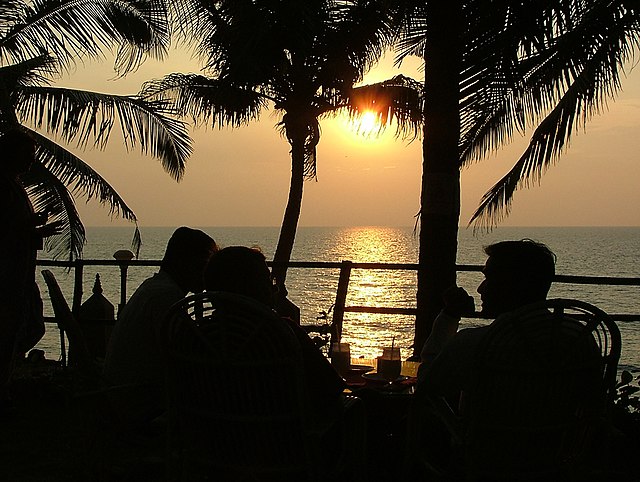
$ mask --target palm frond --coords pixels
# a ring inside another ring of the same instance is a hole
[[[36,132],[32,132],[38,144],[37,157],[37,162],[62,184],[69,187],[74,194],[84,197],[87,201],[96,200],[107,207],[111,216],[118,216],[131,221],[136,221],[135,214],[120,196],[103,177],[81,159],[46,137]]]
[[[171,102],[171,108],[180,116],[191,116],[194,122],[207,124],[221,128],[225,126],[238,127],[258,118],[267,101],[265,96],[251,89],[241,88],[222,80],[213,79],[197,74],[183,74],[175,73],[158,80],[151,81],[144,84],[139,95],[144,99],[151,99],[158,102]]]
[[[14,92],[21,87],[48,84],[50,76],[56,72],[55,67],[55,59],[47,54],[37,56],[18,63],[0,66],[0,85],[9,92]]]
[[[334,2],[329,14],[333,17],[330,29],[323,28],[320,35],[314,40],[316,44],[314,48],[318,51],[326,52],[325,56],[319,58],[319,64],[315,66],[320,85],[327,86],[331,85],[337,81],[344,85],[343,90],[349,89],[353,83],[361,82],[365,73],[376,64],[386,49],[390,47],[397,36],[396,26],[393,22],[394,10],[385,2],[357,1],[346,2]]]
[[[513,195],[519,186],[527,186],[534,182],[539,182],[541,175],[558,157],[577,128],[582,127],[592,115],[604,107],[607,98],[613,97],[620,87],[618,72],[622,70],[629,45],[638,41],[627,37],[632,36],[638,21],[637,16],[615,29],[609,29],[610,33],[606,41],[601,41],[598,46],[584,63],[579,73],[573,73],[573,78],[566,91],[554,108],[537,127],[526,150],[508,174],[504,177],[485,194],[479,206],[469,222],[479,226],[489,226],[495,224],[508,214]]]
[[[17,101],[17,96],[22,89],[28,86],[46,84],[48,81],[46,75],[53,71],[54,59],[46,54],[23,62],[0,67],[0,123],[5,123],[13,125],[18,124],[15,108]]]
[[[352,118],[357,119],[366,111],[375,113],[378,123],[382,126],[389,126],[393,121],[397,122],[396,135],[400,137],[415,139],[420,135],[423,122],[424,98],[422,94],[423,90],[421,83],[403,75],[399,75],[388,80],[379,83],[361,86],[352,89],[349,97],[344,105],[344,107]]]
[[[0,40],[0,61],[22,61],[46,52],[56,57],[62,66],[67,67],[83,57],[101,58],[104,51],[120,45],[115,68],[121,73],[134,69],[148,56],[162,57],[166,53],[169,42],[169,31],[165,0],[34,0],[31,4],[24,2],[15,2],[10,17],[11,23],[6,25]]]
[[[528,126],[535,125],[554,107],[575,82],[590,82],[593,95],[584,95],[582,104],[576,107],[582,111],[600,109],[607,99],[613,97],[619,88],[618,74],[633,48],[638,42],[639,15],[619,4],[616,8],[607,2],[592,2],[577,11],[571,21],[565,20],[558,26],[560,20],[548,21],[547,32],[542,28],[543,22],[532,23],[530,19],[512,26],[517,32],[506,31],[505,36],[528,39],[528,43],[513,44],[500,40],[494,40],[498,46],[490,53],[471,55],[468,60],[473,62],[466,72],[466,79],[462,86],[461,114],[463,122],[461,153],[463,160],[478,159],[489,150],[499,147],[511,139],[514,129],[524,132]]]
[[[165,170],[174,178],[179,180],[184,172],[186,160],[191,152],[190,140],[184,123],[171,117],[167,103],[160,101],[151,101],[131,96],[118,96],[71,89],[48,87],[25,87],[20,92],[17,108],[21,118],[31,120],[35,127],[58,133],[68,143],[76,142],[80,147],[84,147],[91,137],[95,146],[102,149],[107,145],[115,120],[119,122],[124,145],[129,149],[139,146],[143,153],[148,153],[160,160]]]
[[[82,257],[83,248],[86,240],[84,227],[75,206],[74,199],[64,184],[52,173],[39,163],[35,163],[27,174],[23,178],[23,182],[36,212],[46,211],[49,215],[49,221],[57,221],[61,223],[61,233],[46,239],[45,246],[55,260],[66,258],[69,262]]]
[[[22,8],[23,2],[22,0],[3,0],[0,4],[0,37],[8,26],[12,24],[15,20],[16,12]]]
[[[398,32],[398,39],[395,43],[394,47],[396,52],[396,63],[400,63],[406,58],[410,56],[415,56],[420,58],[424,58],[425,50],[425,44],[428,33],[428,17],[424,1],[403,1],[396,1],[397,9],[394,16],[394,24]]]

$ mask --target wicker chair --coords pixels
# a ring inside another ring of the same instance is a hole
[[[171,308],[162,332],[167,353],[167,372],[170,478],[174,480],[252,480],[314,480],[318,466],[313,461],[315,451],[305,429],[305,393],[303,389],[300,353],[295,337],[288,326],[273,312],[263,305],[243,296],[219,292],[206,292],[188,297]]]
[[[605,472],[592,461],[602,459],[603,447],[598,445],[604,418],[615,393],[616,370],[621,348],[621,338],[617,326],[605,312],[589,304],[574,300],[554,299],[524,307],[493,323],[478,348],[474,368],[474,387],[463,395],[463,417],[456,417],[442,399],[431,400],[432,406],[448,427],[459,458],[454,470],[456,478],[470,480],[590,480]]]

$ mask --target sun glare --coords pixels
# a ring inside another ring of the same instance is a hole
[[[373,111],[365,111],[359,118],[355,118],[350,121],[351,127],[357,134],[367,138],[378,138],[382,132],[382,125],[380,124],[376,115]]]
[[[329,119],[326,124],[333,123],[340,132],[340,138],[347,142],[353,146],[373,148],[387,147],[396,141],[394,126],[383,126],[379,121],[377,114],[373,111],[364,110],[357,116],[352,116],[346,112],[344,112],[334,119]]]

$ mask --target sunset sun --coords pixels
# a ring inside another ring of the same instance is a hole
[[[358,117],[351,118],[349,121],[350,128],[359,136],[367,138],[377,138],[383,133],[383,128],[375,112],[371,111],[365,111]]]

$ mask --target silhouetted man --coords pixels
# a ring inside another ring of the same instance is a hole
[[[488,258],[483,269],[484,279],[477,289],[482,301],[482,313],[488,317],[497,317],[531,303],[545,300],[555,274],[555,255],[543,244],[526,239],[518,241],[503,241],[485,247]],[[463,329],[457,332],[461,317],[474,312],[474,300],[463,288],[455,287],[445,293],[444,300],[445,307],[434,322],[433,329],[421,352],[422,364],[419,375],[418,392],[454,397],[470,386],[474,359],[478,344],[490,326]]]
[[[33,138],[28,132],[16,127],[0,135],[0,227],[0,403],[3,403],[14,362],[39,341],[45,331],[42,313],[42,302],[35,278],[37,251],[42,248],[43,238],[59,233],[61,222],[46,223],[47,217],[46,213],[35,213],[20,178],[29,170],[35,161],[36,144]]]
[[[112,332],[107,350],[104,369],[104,377],[111,386],[132,384],[132,388],[120,391],[111,398],[122,415],[135,422],[149,421],[164,412],[164,359],[158,340],[158,330],[170,307],[181,299],[189,292],[198,292],[204,289],[204,270],[217,247],[215,241],[202,231],[181,226],[174,232],[169,241],[158,273],[144,281],[131,297],[120,314]]]

